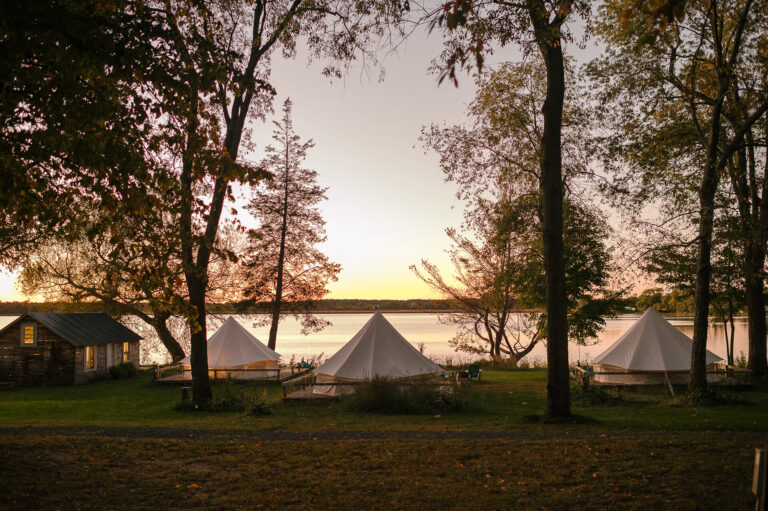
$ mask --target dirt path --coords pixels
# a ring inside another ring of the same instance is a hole
[[[381,440],[395,439],[400,440],[426,440],[471,439],[492,440],[496,439],[515,440],[585,439],[626,438],[686,438],[725,437],[736,440],[762,440],[768,442],[768,432],[696,431],[626,431],[617,432],[571,431],[532,432],[520,431],[374,431],[327,431],[305,432],[273,431],[236,431],[143,427],[94,427],[12,427],[0,428],[0,437],[26,435],[65,436],[149,439],[199,439],[219,441],[227,441],[231,440],[261,442],[284,441],[314,441]]]

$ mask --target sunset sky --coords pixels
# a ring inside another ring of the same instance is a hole
[[[344,79],[331,81],[321,76],[319,64],[308,67],[303,57],[290,61],[275,58],[272,74],[278,94],[274,103],[276,116],[280,115],[283,101],[289,96],[293,102],[293,115],[296,133],[304,139],[312,138],[317,146],[309,152],[306,166],[318,171],[320,185],[329,187],[328,201],[322,205],[328,236],[324,249],[330,258],[343,266],[338,281],[330,286],[329,298],[426,298],[437,296],[407,268],[425,257],[450,273],[451,267],[445,249],[449,247],[444,228],[459,225],[461,218],[461,203],[454,198],[455,186],[444,182],[435,153],[426,154],[418,141],[421,126],[433,123],[455,124],[465,121],[465,111],[475,92],[470,75],[463,74],[458,89],[446,81],[438,88],[437,77],[427,72],[431,59],[441,51],[439,33],[428,36],[420,32],[384,60],[386,76],[380,83],[376,69],[368,76],[359,67],[353,67]],[[252,125],[256,151],[248,158],[258,162],[264,146],[271,142],[272,121]],[[20,300],[25,298],[14,287],[14,276],[1,272],[0,277],[0,300]],[[504,49],[492,57],[491,62],[520,59],[516,50]]]

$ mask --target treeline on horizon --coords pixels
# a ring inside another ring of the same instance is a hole
[[[413,311],[436,312],[454,310],[458,308],[454,301],[441,299],[328,299],[317,302],[311,309],[315,312],[372,312],[376,310],[404,312]],[[627,312],[643,312],[651,307],[658,312],[681,315],[693,315],[693,297],[690,292],[675,290],[666,293],[660,288],[649,288],[636,295],[626,296],[620,299],[620,308]],[[0,301],[0,315],[22,314],[28,312],[96,312],[113,310],[103,302],[62,302]],[[265,314],[270,312],[272,305],[270,301],[246,306],[234,303],[209,304],[208,309],[212,314]],[[297,309],[306,310],[305,303],[300,307],[286,303],[284,313],[290,313]],[[150,308],[145,307],[148,313]]]
[[[317,312],[362,312],[379,310],[384,311],[444,311],[456,308],[452,301],[439,299],[408,299],[404,300],[386,299],[329,299],[317,302],[312,309]],[[114,309],[103,302],[96,301],[82,302],[49,302],[9,301],[0,303],[0,315],[22,314],[28,312],[87,312],[110,311]],[[208,304],[207,310],[214,314],[251,314],[270,313],[272,305],[271,301],[245,306],[235,303]],[[284,304],[283,313],[291,313],[295,309],[305,310],[304,304]],[[149,312],[149,308],[145,306],[146,311]]]

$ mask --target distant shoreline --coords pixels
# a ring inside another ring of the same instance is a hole
[[[426,312],[443,313],[455,309],[454,303],[448,300],[434,299],[414,299],[396,300],[382,299],[378,300],[368,299],[328,299],[315,302],[311,309],[312,313],[323,314],[354,313],[372,313],[378,310],[384,312],[411,313]],[[120,310],[100,302],[69,303],[65,302],[20,302],[0,302],[0,315],[16,315],[34,311],[45,312],[116,312]],[[247,305],[240,303],[233,302],[229,303],[207,304],[207,313],[214,314],[266,314],[271,313],[271,304],[265,303]],[[286,313],[292,313],[292,306],[302,310],[305,304],[299,303],[286,303],[283,308]],[[151,313],[146,303],[137,306],[147,313]]]

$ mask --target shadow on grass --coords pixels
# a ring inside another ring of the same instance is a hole
[[[567,417],[547,417],[543,415],[527,415],[523,416],[523,422],[531,424],[551,424],[578,425],[583,424],[587,425],[592,424],[598,424],[602,421],[591,417],[575,414],[573,414]]]

